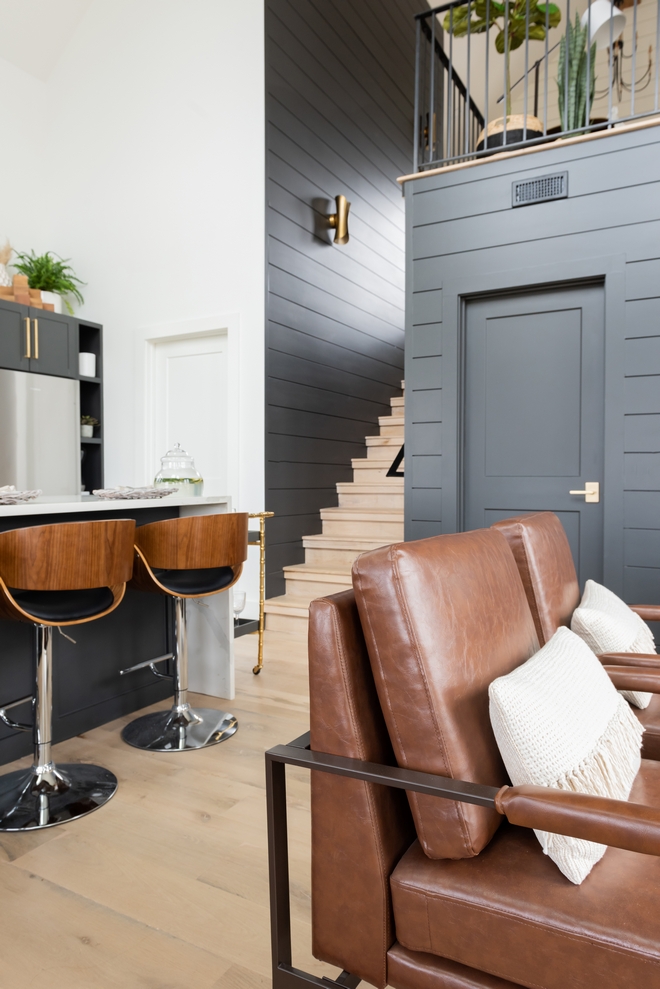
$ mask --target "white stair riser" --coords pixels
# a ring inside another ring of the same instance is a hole
[[[383,508],[403,511],[404,507],[404,496],[403,492],[396,492],[389,494],[367,494],[339,493],[339,507],[346,508],[354,508],[361,507],[378,509]]]
[[[390,404],[393,409],[399,409],[403,410],[405,405],[405,398],[402,396],[390,399]],[[397,410],[397,414],[403,414],[400,413]]]
[[[324,597],[352,588],[352,583],[349,575],[345,584],[343,585],[335,583],[325,583],[321,581],[297,580],[286,579],[286,594],[290,594],[300,601],[304,600],[310,602],[317,598]]]
[[[387,445],[372,445],[367,447],[367,459],[392,462],[395,458],[399,451],[404,441],[400,438],[393,437]]]
[[[270,631],[276,631],[292,633],[300,635],[306,635],[308,628],[308,619],[295,616],[282,615],[278,614],[266,614],[266,628]]]
[[[335,538],[352,535],[376,539],[381,539],[385,542],[403,541],[403,522],[380,522],[337,520],[323,520],[323,534]]]
[[[306,562],[312,565],[316,564],[323,565],[334,565],[351,564],[363,550],[339,549],[320,548],[307,548],[305,557]]]
[[[358,467],[354,466],[354,481],[357,483],[367,483],[370,481],[380,481],[385,480],[390,464],[379,466],[367,466],[367,462],[363,460]]]
[[[404,429],[403,425],[380,425],[380,435],[386,437],[391,437],[400,439],[401,443],[403,443],[404,435]]]

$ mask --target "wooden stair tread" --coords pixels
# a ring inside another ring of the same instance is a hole
[[[300,579],[311,579],[320,576],[329,578],[327,582],[335,582],[340,583],[348,578],[350,582],[351,576],[351,566],[347,564],[342,566],[334,566],[326,564],[322,564],[304,563],[305,564],[291,565],[283,567],[284,572]]]
[[[404,492],[404,482],[403,478],[386,478],[370,483],[366,481],[354,482],[337,482],[336,487],[338,494],[399,494]]]
[[[289,615],[302,618],[307,618],[309,613],[309,602],[305,599],[297,598],[290,594],[286,594],[281,596],[270,598],[265,601],[265,613]]]
[[[303,545],[318,548],[324,548],[345,550],[355,550],[356,554],[378,548],[383,545],[388,544],[377,538],[373,538],[353,536],[330,536],[322,534],[317,534],[303,537]]]
[[[402,444],[402,437],[398,436],[389,436],[368,436],[365,438],[367,447],[379,447],[377,446],[399,448]]]
[[[343,506],[324,509],[320,511],[321,519],[339,519],[356,521],[385,522],[390,522],[403,521],[404,515],[402,510],[393,509],[361,507],[349,508]]]

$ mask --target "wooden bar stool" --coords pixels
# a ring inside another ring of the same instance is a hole
[[[32,730],[34,739],[34,760],[31,768],[0,776],[0,831],[24,831],[48,827],[74,820],[95,810],[113,796],[117,787],[116,776],[104,768],[85,764],[54,765],[51,754],[52,694],[52,627],[75,625],[95,620],[113,611],[121,601],[132,573],[135,521],[120,520],[77,522],[15,529],[0,534],[0,618],[34,624],[35,632],[36,684],[34,698],[24,698],[0,709],[0,720],[16,730]],[[32,700],[33,726],[12,722],[6,711]]]
[[[229,513],[164,520],[136,528],[136,551],[132,587],[169,596],[175,601],[175,652],[121,671],[127,674],[148,665],[157,676],[166,676],[156,670],[154,663],[173,659],[174,703],[171,710],[145,715],[131,722],[122,732],[123,740],[136,747],[156,751],[182,751],[201,748],[224,741],[238,730],[236,718],[230,713],[213,709],[192,709],[187,699],[188,669],[186,599],[206,597],[230,589],[239,578],[247,555],[248,513]]]

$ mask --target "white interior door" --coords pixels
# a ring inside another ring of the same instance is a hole
[[[159,458],[178,442],[195,460],[195,464],[204,479],[204,494],[228,494],[228,412],[227,395],[228,373],[227,333],[219,333],[153,341],[152,438],[150,457],[153,462],[153,475],[160,467]]]

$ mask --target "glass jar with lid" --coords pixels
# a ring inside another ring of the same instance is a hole
[[[194,460],[178,443],[161,458],[161,470],[155,475],[154,483],[155,487],[178,487],[178,493],[184,497],[201,496],[203,492],[203,479],[195,467]]]

